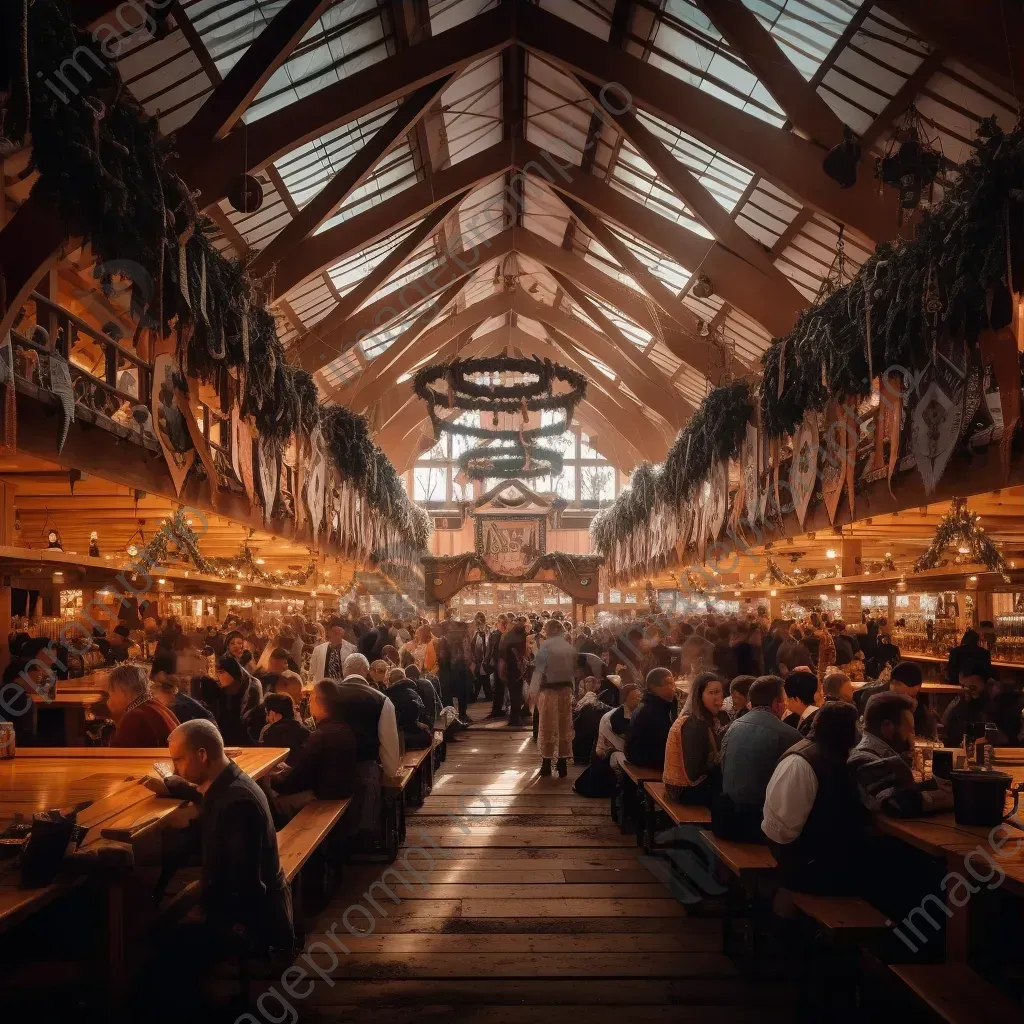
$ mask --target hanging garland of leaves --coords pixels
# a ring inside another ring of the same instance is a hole
[[[850,281],[803,310],[790,334],[774,340],[762,358],[763,371],[758,388],[761,424],[770,439],[794,434],[809,411],[822,412],[833,399],[869,397],[872,377],[893,368],[911,373],[925,369],[932,358],[928,319],[937,305],[943,335],[975,346],[980,332],[1005,326],[1012,319],[1012,291],[1024,290],[1024,123],[1005,133],[992,118],[980,122],[972,156],[962,166],[957,180],[946,184],[942,200],[923,214],[913,240],[880,244]],[[627,491],[595,521],[592,532],[597,550],[608,553],[650,522],[660,502],[691,500],[716,459],[738,457],[754,394],[739,381],[710,391],[672,447],[655,498],[638,508],[636,495]]]
[[[460,470],[473,480],[500,479],[533,479],[562,473],[563,454],[549,448],[535,446],[538,439],[561,435],[570,425],[576,407],[586,396],[587,380],[581,374],[547,360],[498,357],[448,361],[424,367],[413,377],[413,391],[426,402],[436,438],[443,432],[470,437],[482,443],[462,453],[457,460]],[[439,411],[454,409],[490,414],[493,418],[491,427],[461,424],[442,417]],[[550,424],[527,429],[530,412],[563,410],[564,418]],[[513,373],[534,378],[512,383],[487,384],[470,378],[475,375],[499,375]],[[500,414],[522,416],[521,429],[498,429]],[[567,392],[555,392],[554,387],[556,380],[570,386]],[[439,390],[432,386],[443,380],[447,390]]]
[[[989,571],[1006,574],[1007,565],[1004,558],[979,523],[981,517],[967,508],[965,499],[957,497],[952,500],[951,509],[941,518],[929,548],[914,562],[914,572],[920,572],[938,567],[943,552],[952,545],[968,548],[967,558],[972,562],[984,564]]]
[[[199,537],[189,524],[184,509],[178,509],[135,557],[136,563],[148,567],[169,564],[175,554],[179,559],[187,562],[204,574],[221,578],[278,586],[304,586],[315,573],[316,563],[312,559],[302,571],[289,574],[265,571],[257,565],[247,544],[243,545],[238,555],[232,558],[208,558],[199,550]]]
[[[517,478],[528,479],[559,475],[563,467],[563,455],[551,449],[515,443],[512,447],[495,448],[479,447],[463,452],[457,459],[457,463],[470,479],[476,480]]]
[[[173,169],[173,140],[160,135],[158,121],[145,111],[122,81],[116,62],[100,60],[93,37],[75,26],[66,0],[34,0],[4,5],[0,31],[0,151],[24,144],[31,135],[32,167],[40,173],[32,197],[54,205],[69,237],[81,237],[97,256],[95,275],[102,289],[111,295],[115,277],[131,281],[131,311],[139,326],[165,337],[176,334],[178,363],[189,376],[214,384],[222,394],[229,376],[237,379],[241,413],[251,418],[260,435],[281,449],[293,435],[309,437],[326,413],[310,373],[288,365],[273,315],[264,303],[262,284],[249,278],[242,261],[226,258],[213,244],[216,227],[200,213],[190,190]],[[357,428],[346,441],[341,420],[334,417],[331,448],[338,470],[363,490],[364,498],[413,545],[424,546],[430,525],[406,496],[394,469]],[[69,56],[83,54],[87,74],[75,75],[73,98],[57,87]],[[356,470],[337,453],[360,450],[367,464]]]
[[[658,485],[658,495],[667,505],[677,505],[693,496],[708,477],[715,462],[724,463],[739,456],[746,426],[754,411],[752,388],[748,381],[737,381],[712,390],[680,432],[667,455]]]

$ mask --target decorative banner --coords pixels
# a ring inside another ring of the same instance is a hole
[[[827,406],[825,423],[824,450],[822,461],[822,492],[830,523],[834,525],[836,513],[846,480],[847,434],[845,428],[845,406],[833,401]]]
[[[280,469],[278,457],[279,453],[271,440],[262,437],[257,441],[258,467],[257,478],[259,483],[260,497],[263,504],[264,523],[269,526],[278,492]]]
[[[180,497],[185,480],[194,461],[196,454],[185,418],[176,403],[174,378],[177,373],[177,362],[169,352],[155,356],[151,400],[151,411],[156,434],[178,497]]]
[[[848,399],[845,404],[845,422],[847,442],[846,477],[848,505],[852,521],[855,515],[855,491],[857,454],[859,438],[859,421],[857,413],[857,402],[853,399]]]
[[[253,440],[251,431],[247,422],[241,415],[237,405],[232,408],[232,465],[236,476],[242,485],[251,506],[256,503],[254,480],[253,451]]]
[[[885,406],[884,433],[890,442],[887,473],[887,481],[890,493],[892,496],[892,481],[899,458],[902,438],[905,400],[904,381],[902,374],[889,374],[884,391],[880,391],[880,404]]]
[[[14,359],[11,333],[7,332],[0,346],[0,386],[2,386],[3,409],[2,430],[0,434],[0,447],[7,451],[17,450],[17,427],[16,390],[14,378]]]
[[[710,481],[711,490],[708,502],[708,511],[706,519],[707,536],[709,541],[715,542],[720,535],[725,522],[728,509],[729,492],[728,468],[726,463],[716,461],[712,466]]]
[[[992,366],[994,378],[997,386],[1002,417],[1002,434],[1000,444],[1000,453],[1005,477],[1009,477],[1012,439],[1021,420],[1021,377],[1019,355],[1015,336],[1011,327],[1007,326],[999,330],[982,332],[979,337],[980,350],[983,364]]]
[[[60,435],[56,453],[61,454],[69,429],[75,418],[75,401],[73,384],[71,378],[68,362],[60,355],[55,350],[48,355],[50,392],[56,396],[60,402],[62,418]]]
[[[174,396],[175,406],[184,418],[194,448],[206,473],[209,484],[211,501],[215,511],[218,507],[219,475],[216,470],[209,446],[196,418],[189,394],[181,386],[183,382],[181,378],[177,378],[174,384]],[[189,390],[198,396],[198,382],[189,381]]]
[[[674,546],[676,558],[680,564],[684,562],[690,535],[693,526],[694,512],[692,503],[686,502],[679,507],[678,514],[678,528],[677,539]]]
[[[759,520],[761,505],[759,486],[760,476],[758,433],[757,429],[753,424],[747,423],[746,432],[741,451],[741,460],[743,487],[745,500],[746,518],[752,525]]]
[[[926,496],[933,493],[960,438],[964,417],[965,384],[967,375],[967,366],[959,367],[941,355],[929,371],[930,381],[914,409],[911,419],[911,449],[924,485]]]
[[[816,414],[812,412],[806,415],[794,438],[793,454],[790,469],[790,485],[791,497],[800,527],[804,527],[807,512],[816,481],[819,443],[819,431],[817,423]]]
[[[310,437],[311,453],[309,468],[305,478],[305,500],[310,519],[313,541],[315,546],[323,520],[327,474],[327,460],[324,450],[321,430],[318,425]]]
[[[543,517],[519,518],[500,516],[482,516],[477,519],[476,538],[477,553],[491,572],[506,576],[522,576],[544,552],[546,537]]]

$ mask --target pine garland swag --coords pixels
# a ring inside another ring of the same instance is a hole
[[[201,215],[187,186],[172,168],[173,140],[160,135],[158,121],[144,110],[122,81],[116,63],[100,63],[93,37],[75,26],[66,0],[32,0],[25,26],[22,3],[5,4],[0,23],[0,96],[7,96],[0,113],[0,148],[23,144],[31,131],[33,167],[40,173],[32,196],[54,205],[68,234],[89,243],[97,257],[95,273],[101,287],[110,295],[115,277],[131,281],[131,313],[141,325],[165,337],[175,332],[179,364],[190,377],[223,386],[225,372],[234,371],[242,381],[241,412],[252,419],[259,433],[281,449],[293,435],[307,440],[327,410],[321,403],[311,374],[288,365],[273,316],[240,261],[226,258],[213,246],[214,224]],[[363,464],[358,467],[335,461],[342,475],[367,488],[363,496],[412,546],[424,547],[429,536],[430,522],[405,495],[395,469],[349,419],[353,435],[346,441],[336,418],[331,452],[361,451]],[[67,54],[91,54],[72,103],[54,86]],[[25,30],[30,73],[24,75],[21,46]]]

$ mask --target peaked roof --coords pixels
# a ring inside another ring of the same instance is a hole
[[[547,0],[179,0],[156,39],[143,29],[126,36],[119,67],[131,90],[178,140],[179,170],[219,227],[218,245],[249,261],[252,273],[272,275],[274,308],[292,359],[315,371],[324,394],[369,416],[382,446],[401,470],[426,443],[426,409],[402,384],[426,361],[502,351],[550,357],[587,373],[593,388],[576,415],[620,468],[660,457],[711,381],[758,372],[760,354],[814,296],[833,261],[841,224],[850,270],[898,230],[894,193],[879,194],[872,167],[908,106],[914,103],[952,168],[966,157],[977,121],[994,113],[1007,129],[1016,119],[1011,83],[1024,79],[1024,68],[1002,34],[1024,28],[1024,15],[993,0],[974,0],[969,27],[954,0]],[[842,191],[821,169],[823,153],[841,139],[844,122],[860,134],[864,151],[855,187]],[[243,170],[257,174],[266,194],[259,212],[238,214],[224,198]],[[75,6],[83,24],[111,22],[114,3],[92,0]],[[7,196],[20,203],[31,184],[31,174],[9,184]],[[90,257],[80,251],[69,257],[85,275]]]

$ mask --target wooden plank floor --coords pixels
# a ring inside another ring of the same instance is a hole
[[[319,982],[301,1003],[300,1019],[362,1021],[389,1024],[453,1021],[477,1024],[561,1024],[571,1015],[590,1024],[654,1024],[658,1022],[777,1022],[793,1020],[793,1008],[780,987],[749,984],[722,953],[719,920],[689,916],[645,866],[632,837],[622,837],[609,818],[607,800],[588,801],[575,795],[570,785],[581,769],[570,766],[569,779],[540,779],[538,754],[528,730],[478,723],[452,746],[424,807],[409,814],[407,843],[394,868],[403,878],[379,865],[349,866],[341,888],[311,924],[307,947],[311,960],[331,983]],[[331,951],[331,930],[348,952]],[[353,938],[343,921],[368,934]],[[471,717],[483,717],[482,703]]]

